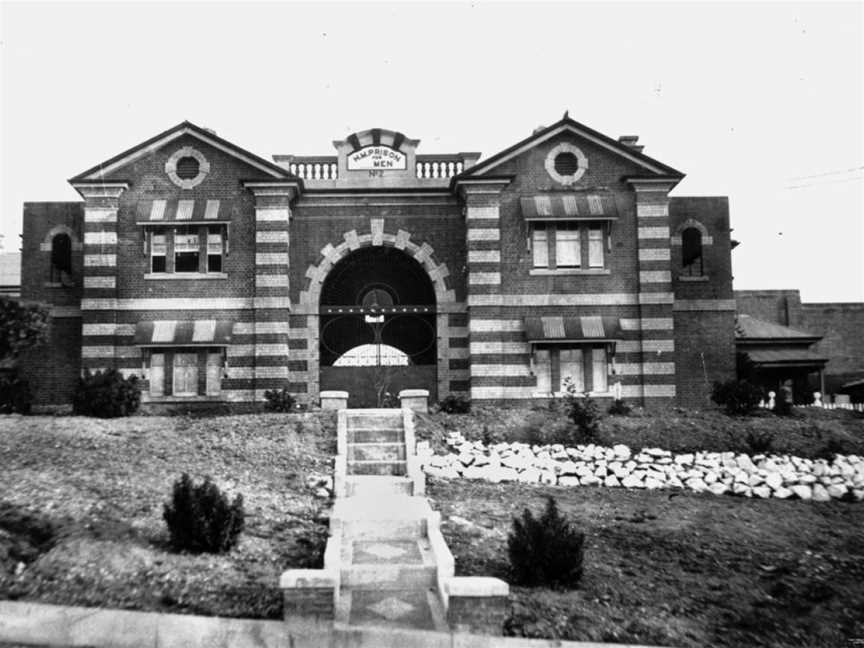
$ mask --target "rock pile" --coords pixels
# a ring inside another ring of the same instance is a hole
[[[718,495],[728,494],[749,497],[828,501],[834,499],[864,501],[864,457],[853,455],[836,455],[833,461],[806,459],[788,455],[749,455],[730,452],[701,452],[678,454],[655,448],[644,448],[636,453],[624,444],[607,447],[595,445],[568,447],[562,445],[532,446],[522,443],[499,443],[487,447],[480,441],[468,442],[459,432],[450,432],[446,443],[454,451],[446,455],[434,455],[427,442],[418,443],[417,454],[426,474],[439,477],[477,479],[493,482],[516,482],[566,486],[599,486],[650,489],[684,488],[699,492],[706,491]]]

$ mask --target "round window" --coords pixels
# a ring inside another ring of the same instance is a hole
[[[579,161],[575,154],[571,152],[562,152],[555,157],[554,162],[555,171],[562,176],[571,176],[576,173],[579,168]]]
[[[179,159],[176,166],[176,173],[179,178],[186,180],[194,179],[199,175],[200,169],[200,162],[194,157],[190,156],[186,156]]]

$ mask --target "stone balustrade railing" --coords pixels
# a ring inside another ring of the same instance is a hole
[[[416,161],[416,177],[422,179],[439,179],[452,177],[462,172],[466,166],[462,156],[458,155],[418,155]]]
[[[418,179],[445,179],[453,177],[474,164],[479,159],[479,154],[472,153],[419,155],[416,157],[415,174]],[[337,180],[339,176],[337,160],[336,156],[308,156],[278,155],[274,159],[281,166],[300,178],[306,180]]]
[[[325,157],[310,157],[294,158],[288,163],[286,168],[294,175],[305,180],[334,180],[338,178],[337,158],[333,156]]]

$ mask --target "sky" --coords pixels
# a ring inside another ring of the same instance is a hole
[[[481,151],[487,157],[568,114],[579,122],[608,135],[638,134],[647,154],[688,174],[671,195],[728,195],[733,238],[741,243],[732,253],[735,289],[799,289],[807,302],[864,301],[864,5],[860,3],[538,3],[142,3],[0,3],[0,229],[7,251],[18,250],[23,202],[80,200],[65,180],[186,119],[266,158],[274,154],[333,154],[332,141],[369,127],[389,128],[421,140],[419,153]]]

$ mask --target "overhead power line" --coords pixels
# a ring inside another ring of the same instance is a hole
[[[864,165],[853,167],[848,169],[840,170],[829,171],[817,174],[794,177],[790,178],[790,181],[802,180],[840,174],[856,172],[857,171],[864,170]]]
[[[784,188],[788,189],[797,189],[823,186],[832,184],[854,182],[864,180],[864,176],[860,177],[857,177],[833,180],[821,182],[808,183],[795,185],[791,185]]]

